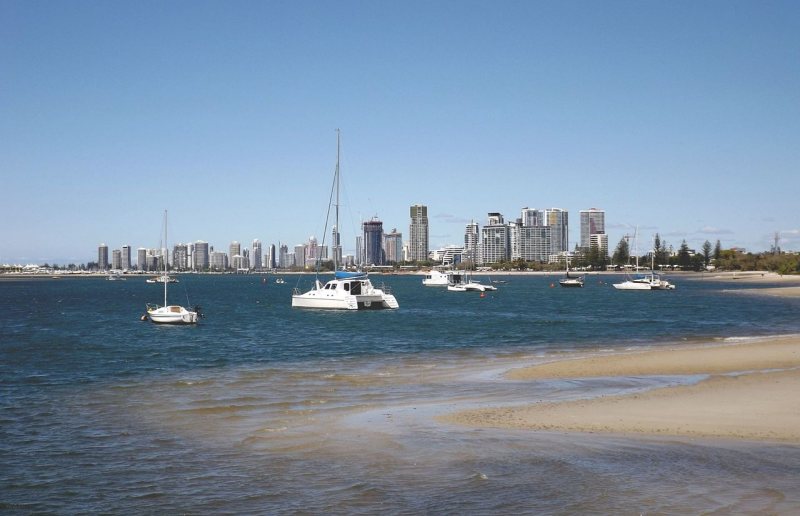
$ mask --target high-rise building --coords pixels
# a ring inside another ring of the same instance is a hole
[[[552,228],[548,226],[523,226],[518,229],[519,233],[518,238],[519,243],[518,248],[519,258],[525,261],[536,262],[548,262],[552,247],[551,240],[551,232]]]
[[[252,243],[252,250],[250,258],[250,267],[256,270],[260,270],[262,267],[262,245],[259,239],[254,239]]]
[[[356,253],[354,257],[355,265],[360,266],[365,263],[365,258],[364,241],[362,235],[357,235],[355,245]]]
[[[587,210],[582,210],[579,212],[580,218],[580,246],[584,249],[589,250],[591,243],[591,236],[597,234],[605,234],[605,211],[594,208]]]
[[[276,252],[276,248],[275,244],[270,244],[266,261],[265,265],[267,269],[275,269],[277,266]]]
[[[137,248],[137,269],[140,271],[148,271],[147,262],[147,248]]]
[[[521,214],[521,225],[526,227],[531,226],[542,226],[546,225],[544,222],[544,215],[541,210],[535,209],[531,209],[526,207],[522,209]]]
[[[463,260],[475,263],[480,262],[479,255],[479,226],[474,220],[466,225],[464,239],[464,251]]]
[[[341,236],[338,230],[337,226],[334,225],[332,229],[332,241],[333,257],[334,263],[340,266],[343,264],[342,257]]]
[[[180,271],[186,270],[189,268],[188,263],[189,254],[188,253],[188,245],[181,243],[179,243],[174,246],[173,251],[173,268]]]
[[[294,247],[294,255],[295,257],[294,262],[292,265],[300,267],[305,267],[307,263],[307,255],[308,253],[306,244],[299,244]],[[312,258],[312,266],[314,266]]]
[[[503,223],[503,216],[499,213],[494,212],[488,214],[488,223],[482,228],[481,249],[481,263],[486,264],[497,263],[506,261],[510,258],[509,247],[509,227]]]
[[[228,256],[225,252],[219,251],[209,251],[209,269],[215,271],[224,271],[229,268],[229,263]]]
[[[550,254],[557,254],[567,252],[569,244],[568,237],[568,211],[557,208],[545,209],[545,224],[551,228],[551,250]]]
[[[401,262],[403,259],[403,246],[402,233],[397,232],[396,227],[391,232],[385,235],[384,240],[384,250],[387,264],[395,264]]]
[[[193,266],[194,270],[202,271],[208,269],[210,266],[210,258],[209,243],[199,240],[194,243]]]
[[[424,261],[428,259],[429,245],[429,227],[427,213],[427,206],[421,205],[415,205],[410,207],[410,215],[411,219],[409,236],[410,261]]]
[[[112,258],[111,269],[118,270],[122,269],[121,250],[115,248],[112,252]]]
[[[385,265],[385,256],[383,250],[383,229],[382,222],[376,218],[372,218],[371,220],[363,222],[362,226],[363,230],[365,257],[364,265]]]
[[[242,250],[241,245],[238,241],[233,241],[229,246],[229,251],[228,256],[231,257],[242,254]]]
[[[126,271],[131,269],[131,247],[128,245],[123,245],[121,249],[121,269]]]
[[[99,270],[108,270],[109,266],[108,246],[102,242],[98,247],[98,263],[97,265]]]
[[[284,244],[285,245],[280,245],[279,251],[278,262],[278,267],[283,268],[287,268],[290,264],[289,257],[288,246]]]

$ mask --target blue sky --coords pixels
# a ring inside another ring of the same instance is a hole
[[[472,219],[484,225],[488,211],[516,219],[522,207],[569,209],[571,246],[579,237],[579,209],[604,208],[611,248],[636,225],[645,241],[657,232],[676,248],[682,240],[697,248],[706,240],[756,251],[768,249],[778,231],[783,249],[800,250],[800,169],[800,2],[689,2],[475,2],[467,1],[219,2],[0,1],[0,262],[95,261],[97,245],[158,247],[163,209],[170,209],[170,242],[203,240],[225,250],[231,241],[297,244],[314,235],[321,237],[336,153],[335,128],[342,129],[342,234],[347,252],[362,220],[374,216],[408,236],[409,205],[428,205],[432,247],[463,242],[464,225]]]

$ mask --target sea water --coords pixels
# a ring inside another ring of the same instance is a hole
[[[438,423],[434,416],[454,410],[621,393],[690,381],[679,377],[658,377],[515,382],[502,378],[507,369],[551,359],[565,353],[602,353],[696,341],[800,333],[800,300],[737,295],[722,291],[739,285],[681,280],[676,291],[622,292],[612,289],[612,276],[590,276],[584,289],[559,289],[557,276],[508,276],[495,293],[458,293],[422,286],[420,276],[372,276],[373,283],[390,285],[400,304],[400,310],[359,312],[299,310],[289,307],[292,287],[309,288],[313,276],[286,276],[286,284],[275,284],[275,276],[183,275],[170,288],[170,301],[186,305],[201,304],[206,317],[196,326],[159,326],[140,320],[145,304],[163,298],[162,288],[135,277],[115,282],[83,278],[0,281],[0,511],[4,513],[388,513],[392,514],[531,513],[795,513],[800,511],[800,446],[705,439],[640,437],[469,428]]]

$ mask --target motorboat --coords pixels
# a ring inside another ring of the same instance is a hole
[[[147,279],[146,282],[149,283],[178,283],[178,279],[173,277],[166,275],[155,276]]]

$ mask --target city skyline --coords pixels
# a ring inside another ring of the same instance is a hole
[[[609,250],[636,227],[643,238],[659,233],[668,243],[699,248],[705,240],[757,252],[769,250],[778,232],[783,250],[800,250],[800,221],[794,211],[800,131],[800,3],[784,2],[567,3],[408,2],[403,4],[238,2],[51,4],[10,0],[0,6],[8,30],[0,32],[0,65],[6,73],[0,101],[0,149],[3,187],[0,191],[0,263],[85,263],[93,260],[98,244],[158,247],[163,209],[170,210],[170,242],[192,242],[200,238],[224,250],[231,241],[294,245],[314,235],[322,241],[330,180],[336,157],[336,128],[342,129],[342,244],[350,249],[363,221],[377,215],[389,230],[396,226],[408,242],[408,206],[428,205],[430,249],[462,243],[465,225],[494,211],[515,219],[521,206],[558,207],[572,213],[569,248],[578,240],[577,213],[595,206],[605,210]]]

